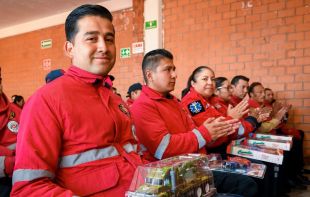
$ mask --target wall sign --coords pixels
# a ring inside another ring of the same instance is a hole
[[[121,48],[120,51],[120,58],[129,58],[130,56],[130,47],[126,48]]]
[[[143,53],[144,51],[144,43],[142,42],[134,42],[136,43],[132,43],[132,54],[134,54]]]
[[[41,43],[41,49],[51,48],[52,46],[52,39],[48,39],[46,40],[42,40]]]
[[[43,59],[42,64],[42,66],[43,70],[48,71],[46,70],[51,70],[51,59]]]
[[[157,20],[153,20],[151,21],[146,21],[145,24],[145,29],[152,29],[157,28]]]

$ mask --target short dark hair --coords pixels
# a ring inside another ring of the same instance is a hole
[[[246,77],[242,75],[238,75],[232,78],[234,79],[231,80],[231,84],[236,86],[238,84],[239,80],[243,80],[249,82],[249,78]]]
[[[248,93],[250,97],[250,93],[253,93],[255,87],[260,85],[261,86],[263,85],[259,82],[253,82],[248,88]]]
[[[265,88],[264,91],[264,92],[269,91],[273,91],[269,88]]]
[[[197,78],[197,74],[198,74],[204,70],[205,69],[207,69],[213,72],[214,74],[214,72],[210,67],[206,66],[200,66],[198,67],[192,72],[187,81],[187,86],[186,88],[182,90],[182,94],[184,94],[184,96],[190,91],[191,83],[192,81],[196,82]]]
[[[17,104],[17,102],[19,102],[25,99],[20,95],[13,95],[12,97],[13,103]]]
[[[229,80],[225,77],[219,77],[215,78],[215,87],[216,89],[220,87],[222,87],[223,83],[223,82]]]
[[[144,57],[142,63],[142,70],[144,79],[146,83],[148,83],[147,80],[146,74],[146,70],[150,69],[151,70],[155,70],[157,67],[161,59],[166,58],[173,60],[173,56],[172,53],[165,49],[157,49],[155,50],[149,51]]]
[[[71,42],[75,39],[74,38],[78,31],[78,26],[77,24],[80,19],[86,16],[99,16],[103,18],[107,19],[112,22],[113,18],[113,17],[109,10],[106,8],[100,5],[96,5],[87,4],[83,5],[82,5],[73,10],[67,17],[66,21],[65,22],[65,27],[66,39]]]

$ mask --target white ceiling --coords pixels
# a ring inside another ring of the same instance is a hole
[[[71,10],[79,5],[84,4],[93,4],[106,1],[108,0],[0,0],[0,29],[23,23],[45,17],[65,12]],[[118,0],[113,0],[116,1]]]

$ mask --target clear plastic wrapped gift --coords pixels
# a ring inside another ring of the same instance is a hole
[[[208,166],[208,159],[206,155],[198,154],[185,154],[150,163],[137,168],[128,192],[127,191],[126,196],[131,197],[169,197],[175,196],[179,197],[194,196],[200,197],[205,196],[213,196],[216,192],[212,172]]]

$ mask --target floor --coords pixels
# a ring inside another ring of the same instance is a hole
[[[289,196],[292,197],[310,197],[310,184],[308,187],[307,185],[307,190],[291,190],[293,191],[289,193]],[[310,169],[310,165],[305,167],[308,169]],[[310,180],[310,174],[306,175]]]

